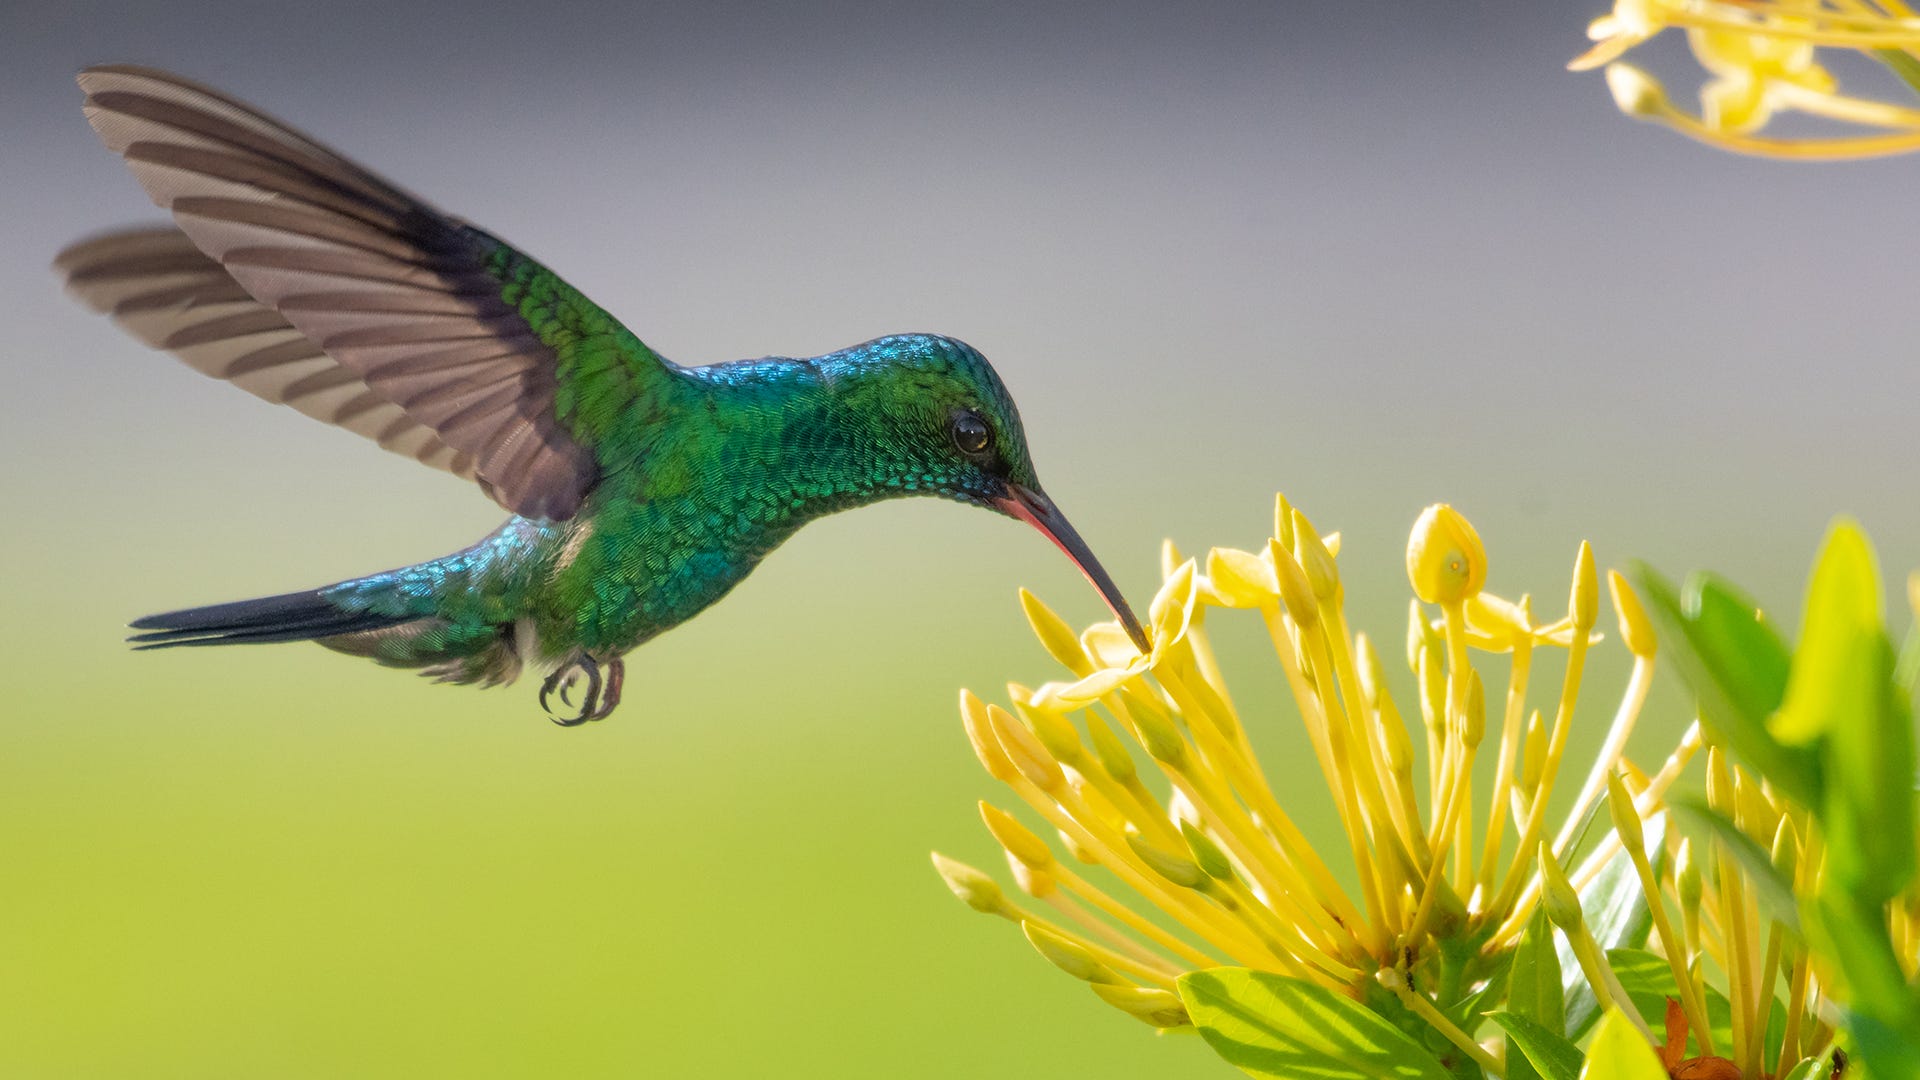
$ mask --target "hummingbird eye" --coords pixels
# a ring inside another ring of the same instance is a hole
[[[952,439],[957,448],[969,455],[977,455],[986,451],[991,442],[991,431],[983,418],[973,411],[959,411],[952,418],[950,431]]]

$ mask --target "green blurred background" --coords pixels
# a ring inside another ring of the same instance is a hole
[[[1577,540],[1591,537],[1604,562],[1721,567],[1794,619],[1801,576],[1830,514],[1860,514],[1892,571],[1920,565],[1920,507],[1913,485],[1920,272],[1902,264],[1915,221],[1914,160],[1799,168],[1722,157],[1616,115],[1598,78],[1562,73],[1591,11],[1577,5],[898,5],[402,5],[12,4],[0,37],[0,365],[0,556],[0,1076],[54,1077],[499,1075],[1201,1076],[1223,1069],[1186,1040],[1158,1038],[1047,968],[1011,930],[958,906],[926,864],[929,847],[998,869],[972,802],[990,794],[954,718],[955,690],[1051,676],[1013,601],[1026,582],[1079,623],[1100,615],[1094,596],[1045,542],[1005,520],[929,500],[894,503],[809,528],[721,606],[633,656],[626,704],[610,723],[562,732],[540,717],[530,684],[488,692],[440,687],[305,646],[133,655],[119,641],[125,620],[151,611],[314,585],[459,548],[499,519],[475,491],[152,355],[61,296],[47,262],[80,234],[156,216],[80,117],[72,70],[106,60],[167,65],[250,99],[537,254],[679,361],[819,352],[899,329],[952,332],[991,355],[1020,400],[1043,477],[1139,606],[1155,587],[1158,543],[1257,545],[1283,489],[1325,529],[1343,529],[1352,617],[1397,649],[1405,619],[1404,532],[1426,502],[1455,502],[1487,538],[1494,589],[1558,610]],[[1333,840],[1332,820],[1257,630],[1219,619],[1227,673],[1310,831]],[[1595,745],[1625,672],[1611,648],[1594,673],[1572,760]],[[1678,693],[1664,682],[1637,754],[1653,756],[1682,722]]]

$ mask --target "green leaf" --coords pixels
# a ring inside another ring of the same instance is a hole
[[[1894,683],[1894,653],[1884,625],[1882,584],[1870,543],[1856,524],[1843,518],[1831,528],[1814,568],[1785,700],[1769,727],[1783,743],[1825,747],[1826,800],[1816,804],[1826,831],[1827,870],[1841,888],[1871,905],[1880,903],[1903,891],[1915,871],[1914,807],[1911,780],[1914,769],[1914,738],[1906,700]]]
[[[1668,1075],[1648,1041],[1623,1013],[1615,1009],[1607,1012],[1588,1048],[1585,1065],[1580,1075],[1580,1080],[1668,1080]]]
[[[1802,910],[1814,952],[1823,953],[1839,966],[1848,986],[1847,998],[1856,1020],[1867,1016],[1896,1031],[1915,1032],[1906,1036],[1916,1060],[1920,1060],[1920,1031],[1915,1031],[1920,1014],[1891,942],[1882,906],[1864,904],[1829,886],[1817,896],[1808,899]]]
[[[1543,905],[1537,905],[1513,952],[1508,979],[1507,1010],[1557,1037],[1565,1037],[1565,1009],[1561,970],[1551,927]],[[1509,1063],[1508,1080],[1533,1080],[1541,1074],[1525,1056],[1515,1053],[1518,1044],[1510,1035],[1507,1059]]]
[[[1782,1080],[1810,1080],[1814,1068],[1817,1063],[1816,1059],[1808,1058],[1802,1060],[1786,1073]]]
[[[1521,1074],[1518,1070],[1523,1064],[1544,1080],[1576,1080],[1584,1058],[1579,1050],[1562,1036],[1526,1016],[1513,1012],[1495,1012],[1488,1016],[1508,1034],[1510,1050],[1507,1056],[1507,1080],[1516,1080]],[[1516,1047],[1520,1053],[1511,1052]]]
[[[1650,567],[1640,563],[1634,571],[1646,605],[1661,630],[1662,647],[1697,700],[1703,722],[1732,753],[1803,805],[1818,806],[1820,787],[1819,760],[1809,748],[1782,745],[1765,724],[1784,699],[1789,669],[1788,649],[1751,600],[1720,578],[1706,574],[1690,574],[1682,593]]]
[[[1894,1027],[1875,1018],[1856,1013],[1847,1017],[1847,1025],[1854,1037],[1859,1060],[1866,1068],[1856,1069],[1850,1063],[1846,1076],[1864,1075],[1876,1080],[1920,1080],[1920,1046],[1909,1028]]]
[[[1177,980],[1178,991],[1197,1028],[1216,1053],[1251,1076],[1289,1079],[1309,1077],[1319,1080],[1449,1080],[1449,1074],[1426,1049],[1358,1003],[1309,982],[1242,968],[1215,968],[1187,973]]]
[[[1704,799],[1694,796],[1671,796],[1668,802],[1677,826],[1694,840],[1695,850],[1703,854],[1708,850],[1706,842],[1710,837],[1726,848],[1752,887],[1764,914],[1797,934],[1800,930],[1798,906],[1791,884],[1774,867],[1769,852],[1748,836],[1726,815],[1710,807]]]
[[[1871,51],[1872,55],[1886,66],[1911,89],[1920,92],[1920,60],[1901,49],[1876,49]]]
[[[1582,894],[1582,911],[1590,932],[1602,950],[1643,946],[1651,932],[1652,919],[1642,887],[1629,855],[1623,849],[1610,858]],[[1597,1002],[1566,940],[1556,939],[1558,962],[1562,972],[1566,1037],[1577,1042],[1598,1018]],[[1666,857],[1664,841],[1665,813],[1658,813],[1646,820],[1644,833],[1646,848],[1656,874],[1661,871]]]

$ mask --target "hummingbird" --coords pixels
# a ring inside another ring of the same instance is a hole
[[[54,262],[73,294],[142,341],[259,397],[375,440],[381,447],[470,480],[511,515],[495,532],[451,556],[302,591],[152,615],[131,622],[138,649],[302,641],[456,684],[502,685],[530,668],[545,673],[539,704],[566,727],[607,717],[621,700],[626,653],[717,603],[798,528],[825,515],[907,495],[935,496],[989,509],[1037,528],[1081,570],[1143,653],[1150,641],[1117,587],[1037,479],[1015,402],[985,357],[952,336],[897,333],[827,354],[683,366],[669,361],[535,259],[237,99],[160,69],[106,64],[79,73],[87,120],[174,224],[113,232],[71,245]]]

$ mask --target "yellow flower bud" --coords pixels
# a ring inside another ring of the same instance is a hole
[[[1191,1025],[1191,1020],[1178,996],[1168,991],[1157,988],[1096,983],[1089,988],[1101,999],[1116,1008],[1158,1029],[1178,1028]]]
[[[1210,877],[1222,881],[1231,880],[1234,874],[1232,865],[1228,857],[1216,843],[1188,821],[1182,820],[1178,822],[1180,832],[1195,862],[1202,871]]]
[[[1275,499],[1275,526],[1272,539],[1276,540],[1283,547],[1291,551],[1294,544],[1292,517],[1293,510],[1291,505],[1284,495],[1277,493]]]
[[[1539,867],[1542,884],[1542,901],[1550,921],[1569,936],[1584,932],[1584,916],[1578,895],[1555,859],[1550,842],[1542,841],[1539,846]]]
[[[1618,618],[1622,640],[1633,655],[1640,658],[1652,658],[1657,651],[1657,640],[1651,624],[1636,594],[1624,576],[1617,571],[1610,570],[1608,577],[1609,588]]]
[[[1799,838],[1790,818],[1782,817],[1775,835],[1770,854],[1773,867],[1790,886],[1796,879],[1800,853]]]
[[[952,892],[976,911],[989,914],[999,914],[1006,906],[1004,895],[1000,887],[992,878],[976,868],[949,858],[934,851],[931,855],[934,866]]]
[[[1332,556],[1307,518],[1296,509],[1293,513],[1294,550],[1317,600],[1324,602],[1334,599],[1339,590],[1338,568]]]
[[[1355,648],[1360,660],[1357,671],[1363,696],[1368,706],[1378,708],[1380,702],[1384,677],[1380,660],[1367,634],[1362,632],[1355,635]]]
[[[1569,606],[1569,616],[1580,636],[1584,636],[1596,624],[1598,611],[1598,579],[1590,543],[1582,541],[1577,555]]]
[[[1065,936],[1041,926],[1030,920],[1021,920],[1021,927],[1028,940],[1045,959],[1072,977],[1091,983],[1126,985],[1125,981],[1105,965],[1098,961],[1088,949]]]
[[[966,734],[977,757],[991,777],[1002,782],[1010,782],[1018,775],[1018,771],[1000,748],[998,741],[993,735],[984,704],[970,691],[962,689],[960,696],[960,709]]]
[[[1080,770],[1086,754],[1073,725],[1064,713],[1048,710],[1023,707],[1016,704],[1020,717],[1043,746],[1057,761]],[[1015,695],[1012,700],[1017,702],[1022,699]]]
[[[1003,709],[996,705],[988,705],[987,716],[991,730],[1001,749],[1020,774],[1044,792],[1055,792],[1064,786],[1064,776],[1059,765],[1035,736]]]
[[[1635,807],[1633,798],[1618,773],[1609,773],[1606,778],[1608,789],[1608,804],[1617,834],[1623,847],[1635,856],[1644,856],[1645,850],[1643,825]]]
[[[1084,677],[1093,669],[1086,652],[1069,624],[1028,590],[1021,587],[1019,594],[1022,607],[1036,636],[1049,654],[1077,677]]]
[[[990,833],[1012,857],[1029,866],[1044,869],[1053,864],[1054,856],[1044,841],[1007,812],[981,800],[978,805],[984,823]]]
[[[1697,912],[1702,902],[1704,888],[1701,870],[1694,855],[1691,840],[1683,838],[1680,843],[1675,866],[1675,877],[1677,891],[1683,910]]]
[[[1423,512],[1412,530],[1407,550],[1407,568],[1414,592],[1423,603],[1460,603],[1480,591],[1486,579],[1487,557],[1480,539],[1470,522],[1447,504],[1434,504]]]
[[[1135,833],[1129,833],[1126,837],[1128,844],[1138,858],[1157,874],[1175,885],[1185,888],[1199,888],[1210,880],[1195,861],[1156,847]]]
[[[1621,62],[1607,65],[1605,76],[1608,87],[1619,110],[1629,116],[1639,118],[1653,118],[1664,114],[1669,108],[1667,97],[1663,87],[1655,78],[1637,67]]]
[[[1151,704],[1130,696],[1128,700],[1129,712],[1134,721],[1137,735],[1151,757],[1172,769],[1178,769],[1186,762],[1188,749],[1183,736],[1170,718]]]
[[[1103,770],[1116,781],[1126,783],[1137,775],[1134,762],[1125,745],[1104,719],[1090,711],[1087,718],[1090,739],[1096,756]]]
[[[1318,625],[1319,609],[1311,581],[1295,556],[1277,540],[1269,540],[1269,552],[1276,574],[1279,593],[1290,616],[1304,629]]]

